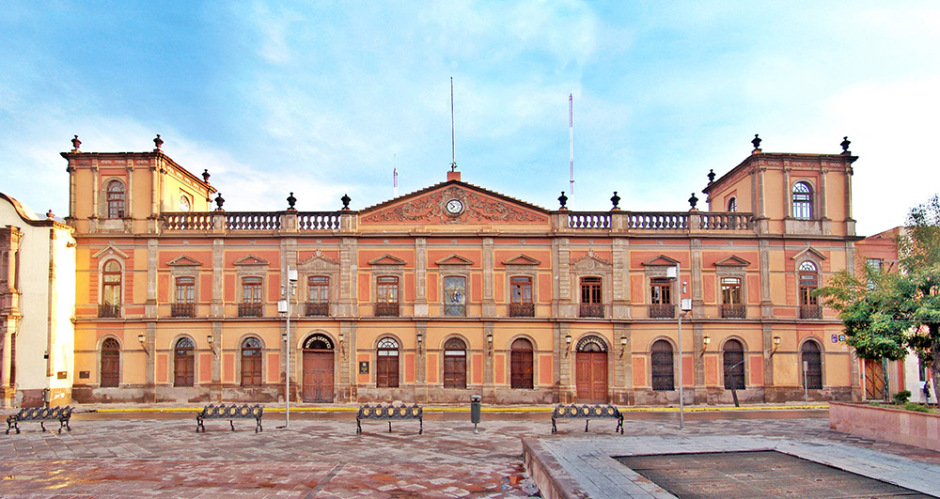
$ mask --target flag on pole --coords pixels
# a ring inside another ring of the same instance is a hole
[[[394,168],[393,171],[393,187],[398,187],[398,173],[397,168]]]

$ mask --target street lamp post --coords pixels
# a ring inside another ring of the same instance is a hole
[[[290,375],[291,371],[290,358],[292,344],[290,335],[291,329],[291,313],[292,297],[295,291],[298,278],[296,269],[287,269],[288,283],[286,294],[286,299],[278,300],[278,312],[286,314],[286,326],[285,343],[286,355],[285,378],[285,400],[286,404],[285,417],[285,425],[281,428],[289,428],[290,400]]]
[[[682,316],[684,312],[691,309],[691,300],[682,299],[681,289],[680,272],[680,265],[677,261],[675,267],[667,267],[667,278],[676,282],[676,289],[679,296],[679,305],[680,309],[677,314],[678,320],[678,359],[679,365],[678,372],[679,382],[678,380],[679,394],[680,416],[680,429],[684,429],[684,401],[683,378],[682,339]]]

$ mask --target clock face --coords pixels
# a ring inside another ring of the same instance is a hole
[[[446,203],[445,208],[448,214],[453,215],[457,215],[461,213],[463,209],[463,205],[461,201],[457,199],[451,199]]]

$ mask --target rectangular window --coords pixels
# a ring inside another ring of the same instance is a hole
[[[746,308],[742,302],[741,279],[737,278],[721,278],[721,285],[722,298],[721,311],[723,318],[746,318]]]
[[[466,281],[465,277],[459,276],[448,276],[444,278],[444,315],[449,316],[466,316],[466,293],[465,291]]]
[[[195,278],[191,277],[176,277],[176,289],[175,302],[171,305],[173,317],[193,317],[195,310],[194,296]]]
[[[651,281],[651,291],[650,312],[649,316],[652,318],[675,318],[675,313],[674,306],[671,299],[671,281],[666,278],[653,278]]]
[[[239,317],[260,317],[263,315],[262,310],[262,287],[263,279],[260,277],[244,277],[242,280],[242,301],[239,305]]]
[[[604,308],[603,308],[601,287],[602,281],[600,277],[583,277],[580,282],[581,292],[580,317],[591,317],[600,318],[604,317]]]
[[[814,272],[801,272],[799,276],[800,310],[800,315],[802,319],[822,319],[822,313],[821,306],[818,305],[818,300],[814,293],[818,286],[818,275]]]
[[[376,293],[375,316],[390,316],[395,317],[399,316],[399,281],[398,277],[388,276],[377,277],[376,286]]]
[[[306,307],[306,316],[329,316],[329,278],[325,276],[310,276],[308,279],[308,301]]]
[[[510,282],[511,301],[510,306],[510,317],[534,317],[534,306],[532,292],[532,277],[511,277]]]

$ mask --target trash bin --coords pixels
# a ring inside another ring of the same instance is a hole
[[[471,421],[474,425],[474,432],[477,433],[477,426],[480,422],[481,418],[481,401],[482,397],[478,395],[471,395]]]

